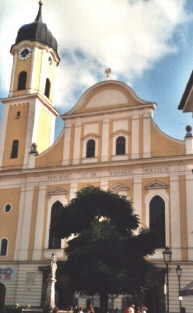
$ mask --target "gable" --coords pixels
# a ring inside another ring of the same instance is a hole
[[[76,114],[93,112],[97,112],[106,110],[106,112],[114,110],[123,108],[128,109],[136,108],[136,106],[145,108],[149,105],[153,110],[155,107],[155,103],[151,103],[143,100],[139,98],[129,86],[124,83],[117,81],[109,80],[111,81],[104,81],[96,84],[87,90],[83,95],[75,106],[75,107],[65,114],[61,116],[65,120],[69,116]]]

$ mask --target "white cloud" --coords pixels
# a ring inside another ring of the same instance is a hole
[[[181,34],[177,37],[183,42],[185,42],[185,34],[182,30],[188,22],[190,17],[184,8],[187,0],[120,0],[45,0],[45,4],[43,7],[43,21],[47,23],[48,27],[56,38],[59,46],[59,52],[62,60],[56,72],[55,95],[55,102],[57,106],[69,108],[75,105],[75,98],[79,94],[98,81],[105,79],[104,69],[111,66],[113,79],[118,79],[122,76],[131,81],[137,77],[142,75],[144,71],[153,67],[155,63],[169,53],[174,53],[178,48],[175,44],[173,38],[177,31]],[[11,65],[11,57],[7,57],[10,47],[14,42],[18,29],[22,24],[31,22],[35,19],[38,8],[36,1],[32,0],[20,0],[19,2],[14,0],[4,0],[1,3],[1,34],[0,41],[5,43],[5,49],[1,49],[0,53],[1,67],[0,82],[3,89],[8,89],[10,77]]]

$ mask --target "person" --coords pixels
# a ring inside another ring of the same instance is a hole
[[[92,305],[90,305],[89,308],[88,313],[95,313],[94,309]]]
[[[132,304],[129,309],[129,313],[135,313],[135,306],[136,305]]]
[[[83,307],[79,307],[79,309],[78,313],[83,313]]]
[[[144,304],[144,302],[141,307],[141,313],[146,313],[148,309]]]
[[[137,308],[137,313],[141,313],[141,307],[139,305]]]

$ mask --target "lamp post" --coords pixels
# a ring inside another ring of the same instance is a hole
[[[161,253],[163,253],[164,261],[166,265],[167,273],[167,313],[169,313],[169,264],[171,261],[171,257],[172,253],[169,247],[166,247],[164,251]]]
[[[179,289],[178,287],[179,291],[180,292],[181,287],[180,284],[180,280],[182,272],[182,269],[179,264],[178,266],[177,264],[176,271],[178,278],[178,283]],[[179,298],[180,313],[181,313],[181,304],[182,296],[181,298],[179,293]]]

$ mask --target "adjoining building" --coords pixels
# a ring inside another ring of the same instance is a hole
[[[159,248],[153,257],[149,258],[158,268],[159,280],[157,285],[144,291],[144,301],[150,313],[163,313],[165,306],[164,284],[166,268],[162,253],[167,245],[172,250],[172,261],[169,265],[170,312],[179,312],[177,265],[182,267],[181,288],[193,279],[193,174],[193,137],[189,128],[184,140],[181,141],[170,137],[159,130],[152,117],[156,104],[139,98],[129,86],[122,82],[114,80],[102,81],[89,88],[71,110],[60,116],[66,124],[58,139],[53,144],[55,117],[59,114],[52,104],[54,74],[60,60],[57,50],[57,42],[42,20],[42,2],[34,22],[20,27],[15,43],[12,45],[13,65],[8,98],[1,100],[4,107],[1,134],[0,147],[0,305],[14,303],[35,306],[41,306],[45,300],[49,261],[53,252],[57,255],[58,263],[56,289],[58,306],[64,310],[74,299],[74,295],[70,292],[62,265],[65,260],[64,249],[66,241],[57,238],[53,228],[55,217],[64,205],[73,198],[78,190],[89,185],[97,186],[128,197],[133,203],[135,211],[140,217],[142,226],[147,226],[157,231],[159,239]],[[188,296],[181,302],[187,313],[192,312],[193,298]],[[124,298],[118,297],[113,304],[121,310],[124,306]],[[80,305],[86,305],[86,299],[75,297]]]

